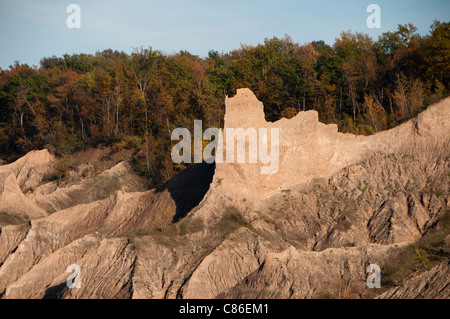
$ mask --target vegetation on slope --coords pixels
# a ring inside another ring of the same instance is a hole
[[[366,135],[389,128],[414,116],[429,104],[448,95],[450,75],[450,23],[435,21],[427,36],[420,36],[412,24],[400,25],[396,31],[383,33],[376,42],[366,34],[345,32],[330,45],[317,41],[301,45],[292,41],[289,37],[268,39],[255,46],[243,45],[238,49],[225,53],[210,51],[208,57],[202,58],[183,51],[169,56],[151,48],[138,48],[130,55],[123,52],[107,50],[92,55],[77,54],[43,58],[39,67],[33,67],[17,62],[7,70],[0,70],[0,156],[11,161],[31,150],[45,147],[60,156],[71,154],[78,150],[101,144],[118,149],[128,148],[139,150],[133,155],[135,169],[149,180],[150,186],[160,185],[186,166],[174,164],[170,159],[171,131],[177,127],[193,128],[194,119],[202,119],[204,127],[223,127],[224,95],[233,95],[237,88],[249,87],[264,104],[266,119],[273,121],[285,117],[290,118],[300,110],[316,109],[323,123],[337,123],[340,131]]]

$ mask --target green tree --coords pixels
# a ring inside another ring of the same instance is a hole
[[[154,73],[157,67],[159,52],[155,51],[151,48],[146,49],[142,48],[135,49],[129,60],[129,67],[134,78],[139,88],[141,95],[139,102],[144,113],[144,126],[145,148],[145,153],[147,170],[150,170],[150,165],[149,134],[149,114],[148,105],[146,99],[146,91],[148,82]]]

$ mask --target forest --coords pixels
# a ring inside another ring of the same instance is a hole
[[[450,22],[435,21],[426,36],[420,35],[413,24],[398,25],[397,30],[383,33],[376,41],[364,33],[343,31],[331,46],[322,41],[300,44],[295,42],[287,35],[283,38],[267,38],[259,45],[245,45],[226,53],[211,50],[205,58],[183,51],[173,54],[167,54],[151,47],[138,47],[130,54],[109,49],[93,54],[68,54],[42,58],[39,68],[16,62],[6,70],[0,70],[0,157],[9,162],[32,150],[46,148],[60,158],[84,149],[106,145],[114,149],[129,148],[134,150],[133,164],[136,171],[147,178],[151,187],[166,181],[186,166],[172,163],[169,152],[174,143],[171,139],[171,131],[179,126],[193,130],[194,120],[201,119],[206,127],[223,127],[225,95],[233,96],[238,88],[249,87],[264,104],[267,121],[275,121],[283,117],[291,118],[301,111],[313,109],[318,111],[322,123],[337,123],[339,131],[368,135],[391,128],[413,117],[430,105],[449,95],[450,85]]]

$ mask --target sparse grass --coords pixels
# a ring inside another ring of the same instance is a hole
[[[5,212],[0,212],[0,227],[2,227],[8,225],[18,225],[26,223],[29,221],[29,217],[28,215],[20,216],[15,215]]]
[[[393,286],[397,286],[401,284],[405,279],[417,270],[414,260],[414,251],[409,247],[404,247],[397,255],[391,258],[391,260],[381,267],[382,272],[381,277],[381,286],[387,289]]]
[[[184,236],[191,233],[195,233],[201,231],[205,228],[205,226],[202,219],[198,217],[193,217],[195,218],[187,218],[182,220],[178,223],[178,227],[179,235]]]
[[[347,218],[341,220],[336,224],[335,229],[336,229],[342,232],[346,232],[347,231],[351,228],[352,224]]]
[[[142,230],[136,230],[123,234],[122,237],[126,237],[131,240],[136,239],[134,238],[139,238],[150,235],[151,233],[152,232],[148,230],[144,230],[140,229]]]
[[[416,243],[407,246],[403,249],[387,263],[382,268],[382,285],[388,288],[399,285],[409,276],[415,272],[426,270],[438,264],[444,260],[450,258],[450,251],[445,242],[445,238],[450,232],[450,212],[446,212],[439,220],[435,230],[426,235]]]
[[[111,147],[112,152],[116,153],[117,152],[127,147],[127,141],[123,140],[118,140],[120,141],[115,142]]]
[[[203,230],[205,227],[201,218],[195,217],[197,218],[186,218],[176,223],[161,227],[157,227],[153,229],[141,229],[126,233],[122,235],[133,241],[137,238],[141,238],[145,236],[151,237],[160,244],[164,245],[168,247],[172,247],[176,246],[180,239],[187,235]]]
[[[368,184],[364,179],[363,184],[364,182],[364,187],[363,187],[359,189],[364,195],[364,193],[368,188]]]
[[[446,245],[445,240],[446,236],[450,235],[450,211],[446,211],[438,221],[435,229],[427,234],[421,239],[417,242],[418,248],[424,251],[430,263],[430,267],[431,267],[440,262],[444,258],[450,258],[450,247]]]
[[[42,180],[45,184],[47,182],[58,181],[58,185],[69,176],[69,167],[65,161],[61,160],[59,160],[54,166],[53,170],[50,171],[43,175]]]
[[[414,259],[415,264],[418,269],[428,269],[430,266],[430,262],[428,258],[427,252],[423,249],[419,247],[420,246],[416,243],[410,246],[413,251],[415,252]]]
[[[341,278],[332,280],[327,282],[327,289],[323,289],[319,290],[316,294],[320,299],[355,299],[359,297],[362,293],[359,280],[352,278],[342,276]]]
[[[241,227],[249,227],[248,223],[240,211],[236,207],[232,206],[228,206],[219,221],[213,226],[213,230],[222,234],[226,235],[236,230]]]
[[[436,191],[436,196],[443,196],[444,195],[444,191],[439,189],[439,190]]]
[[[57,172],[55,171],[51,171],[44,174],[42,180],[44,183],[47,182],[51,182],[59,179],[59,176]]]
[[[129,135],[131,136],[124,136],[123,139],[126,143],[125,148],[128,149],[138,149],[142,144],[142,138],[141,138],[137,136]]]

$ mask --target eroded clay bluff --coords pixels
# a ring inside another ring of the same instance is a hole
[[[87,159],[73,164],[67,182],[46,179],[59,162],[45,150],[32,152],[14,163],[0,167],[0,297],[6,298],[377,298],[449,298],[450,207],[449,202],[449,112],[450,98],[429,107],[416,118],[392,130],[365,137],[338,133],[335,126],[319,123],[315,111],[301,112],[294,119],[268,123],[264,120],[263,106],[248,89],[243,89],[227,101],[225,127],[280,127],[280,163],[277,175],[261,175],[257,164],[193,164],[157,189],[146,190],[142,179],[134,173],[128,160],[115,162],[99,171],[84,174],[100,157]],[[382,269],[380,289],[369,289],[366,284],[366,266],[376,263]],[[66,270],[71,263],[80,266],[81,287],[69,289],[66,281],[70,274]]]
[[[367,136],[339,133],[336,124],[327,125],[319,122],[317,112],[313,110],[299,113],[291,119],[281,119],[273,123],[265,120],[263,105],[249,89],[238,89],[236,95],[231,98],[226,98],[226,110],[224,122],[224,128],[253,128],[257,130],[261,128],[267,128],[269,133],[271,128],[279,128],[279,158],[278,171],[273,174],[261,174],[261,168],[269,165],[260,163],[259,158],[256,164],[248,163],[248,141],[247,146],[246,163],[237,164],[237,153],[233,164],[226,163],[224,154],[224,163],[218,164],[215,176],[215,182],[220,181],[227,194],[233,194],[232,198],[241,196],[247,199],[256,199],[276,193],[281,189],[288,189],[292,186],[308,182],[315,178],[328,178],[343,168],[361,160],[366,156],[375,152],[396,153],[403,149],[411,149],[428,143],[435,144],[442,143],[443,147],[448,146],[450,127],[450,99],[448,98],[437,105],[432,106],[412,120],[393,129]],[[271,138],[268,132],[268,151],[270,155]],[[226,147],[226,134],[224,133],[224,150]]]

